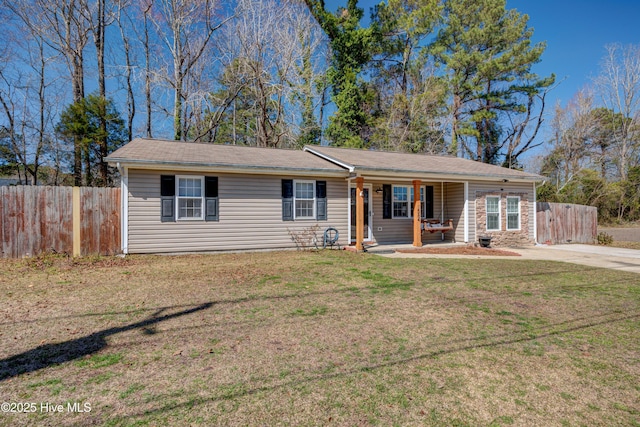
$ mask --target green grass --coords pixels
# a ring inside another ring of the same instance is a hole
[[[134,256],[125,258],[0,260],[0,388],[5,402],[91,403],[91,412],[74,414],[2,414],[0,426],[51,425],[153,426],[158,425],[342,425],[419,426],[598,425],[640,425],[640,275],[553,262],[475,259],[394,259],[335,251],[277,252],[166,257]]]

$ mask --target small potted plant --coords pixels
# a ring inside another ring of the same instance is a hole
[[[490,247],[492,237],[490,236],[480,236],[479,238],[479,242],[481,246],[482,247],[486,247],[484,248]]]

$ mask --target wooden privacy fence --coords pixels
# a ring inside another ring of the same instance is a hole
[[[597,238],[597,207],[572,204],[539,202],[536,204],[537,238],[539,243],[555,244],[572,243],[594,243]]]
[[[33,256],[48,252],[66,253],[73,256],[94,254],[111,255],[121,251],[120,218],[121,195],[120,188],[67,187],[11,186],[0,188],[0,237],[2,257],[16,257]]]

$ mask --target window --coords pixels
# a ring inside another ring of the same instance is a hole
[[[177,177],[177,183],[178,187],[177,192],[177,208],[178,206],[177,217],[179,220],[188,219],[203,219],[203,177]]]
[[[195,220],[218,221],[218,178],[211,176],[187,176],[161,175],[161,222],[174,222],[177,220]]]
[[[383,200],[383,219],[400,218],[411,218],[413,214],[413,186],[393,186],[390,184],[385,184],[382,186]],[[434,204],[434,195],[433,186],[420,186],[421,213],[422,218],[433,218],[434,214],[433,208]]]
[[[507,197],[507,230],[520,230],[520,197]]]
[[[393,218],[410,218],[409,207],[409,188],[401,186],[393,186]]]
[[[314,219],[320,221],[327,221],[327,182],[323,181],[282,179],[282,221],[293,221],[299,219]]]
[[[500,230],[500,198],[496,196],[487,196],[486,199],[486,213],[487,231],[496,231]]]
[[[315,219],[315,181],[294,181],[295,191],[294,195],[295,217],[297,219]]]
[[[394,186],[392,188],[392,218],[413,218],[414,200],[414,186]],[[422,218],[433,216],[433,187],[429,186],[425,187],[421,186],[420,189],[421,214]],[[386,199],[386,193],[382,196]],[[385,215],[384,218],[388,218],[390,216]],[[425,195],[425,189],[426,187],[426,196]]]

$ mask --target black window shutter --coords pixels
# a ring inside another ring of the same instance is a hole
[[[425,209],[424,218],[434,218],[434,186],[425,186]],[[444,221],[444,217],[442,220]]]
[[[219,221],[218,206],[219,208],[218,200],[218,177],[205,176],[205,221]]]
[[[289,179],[282,179],[282,221],[294,221],[293,210],[293,180]]]
[[[175,176],[171,175],[161,175],[161,222],[171,222],[175,221]]]
[[[383,184],[383,219],[392,219],[392,188],[390,184]]]
[[[316,181],[316,188],[317,210],[317,220],[327,220],[327,209],[326,186],[326,181]]]

